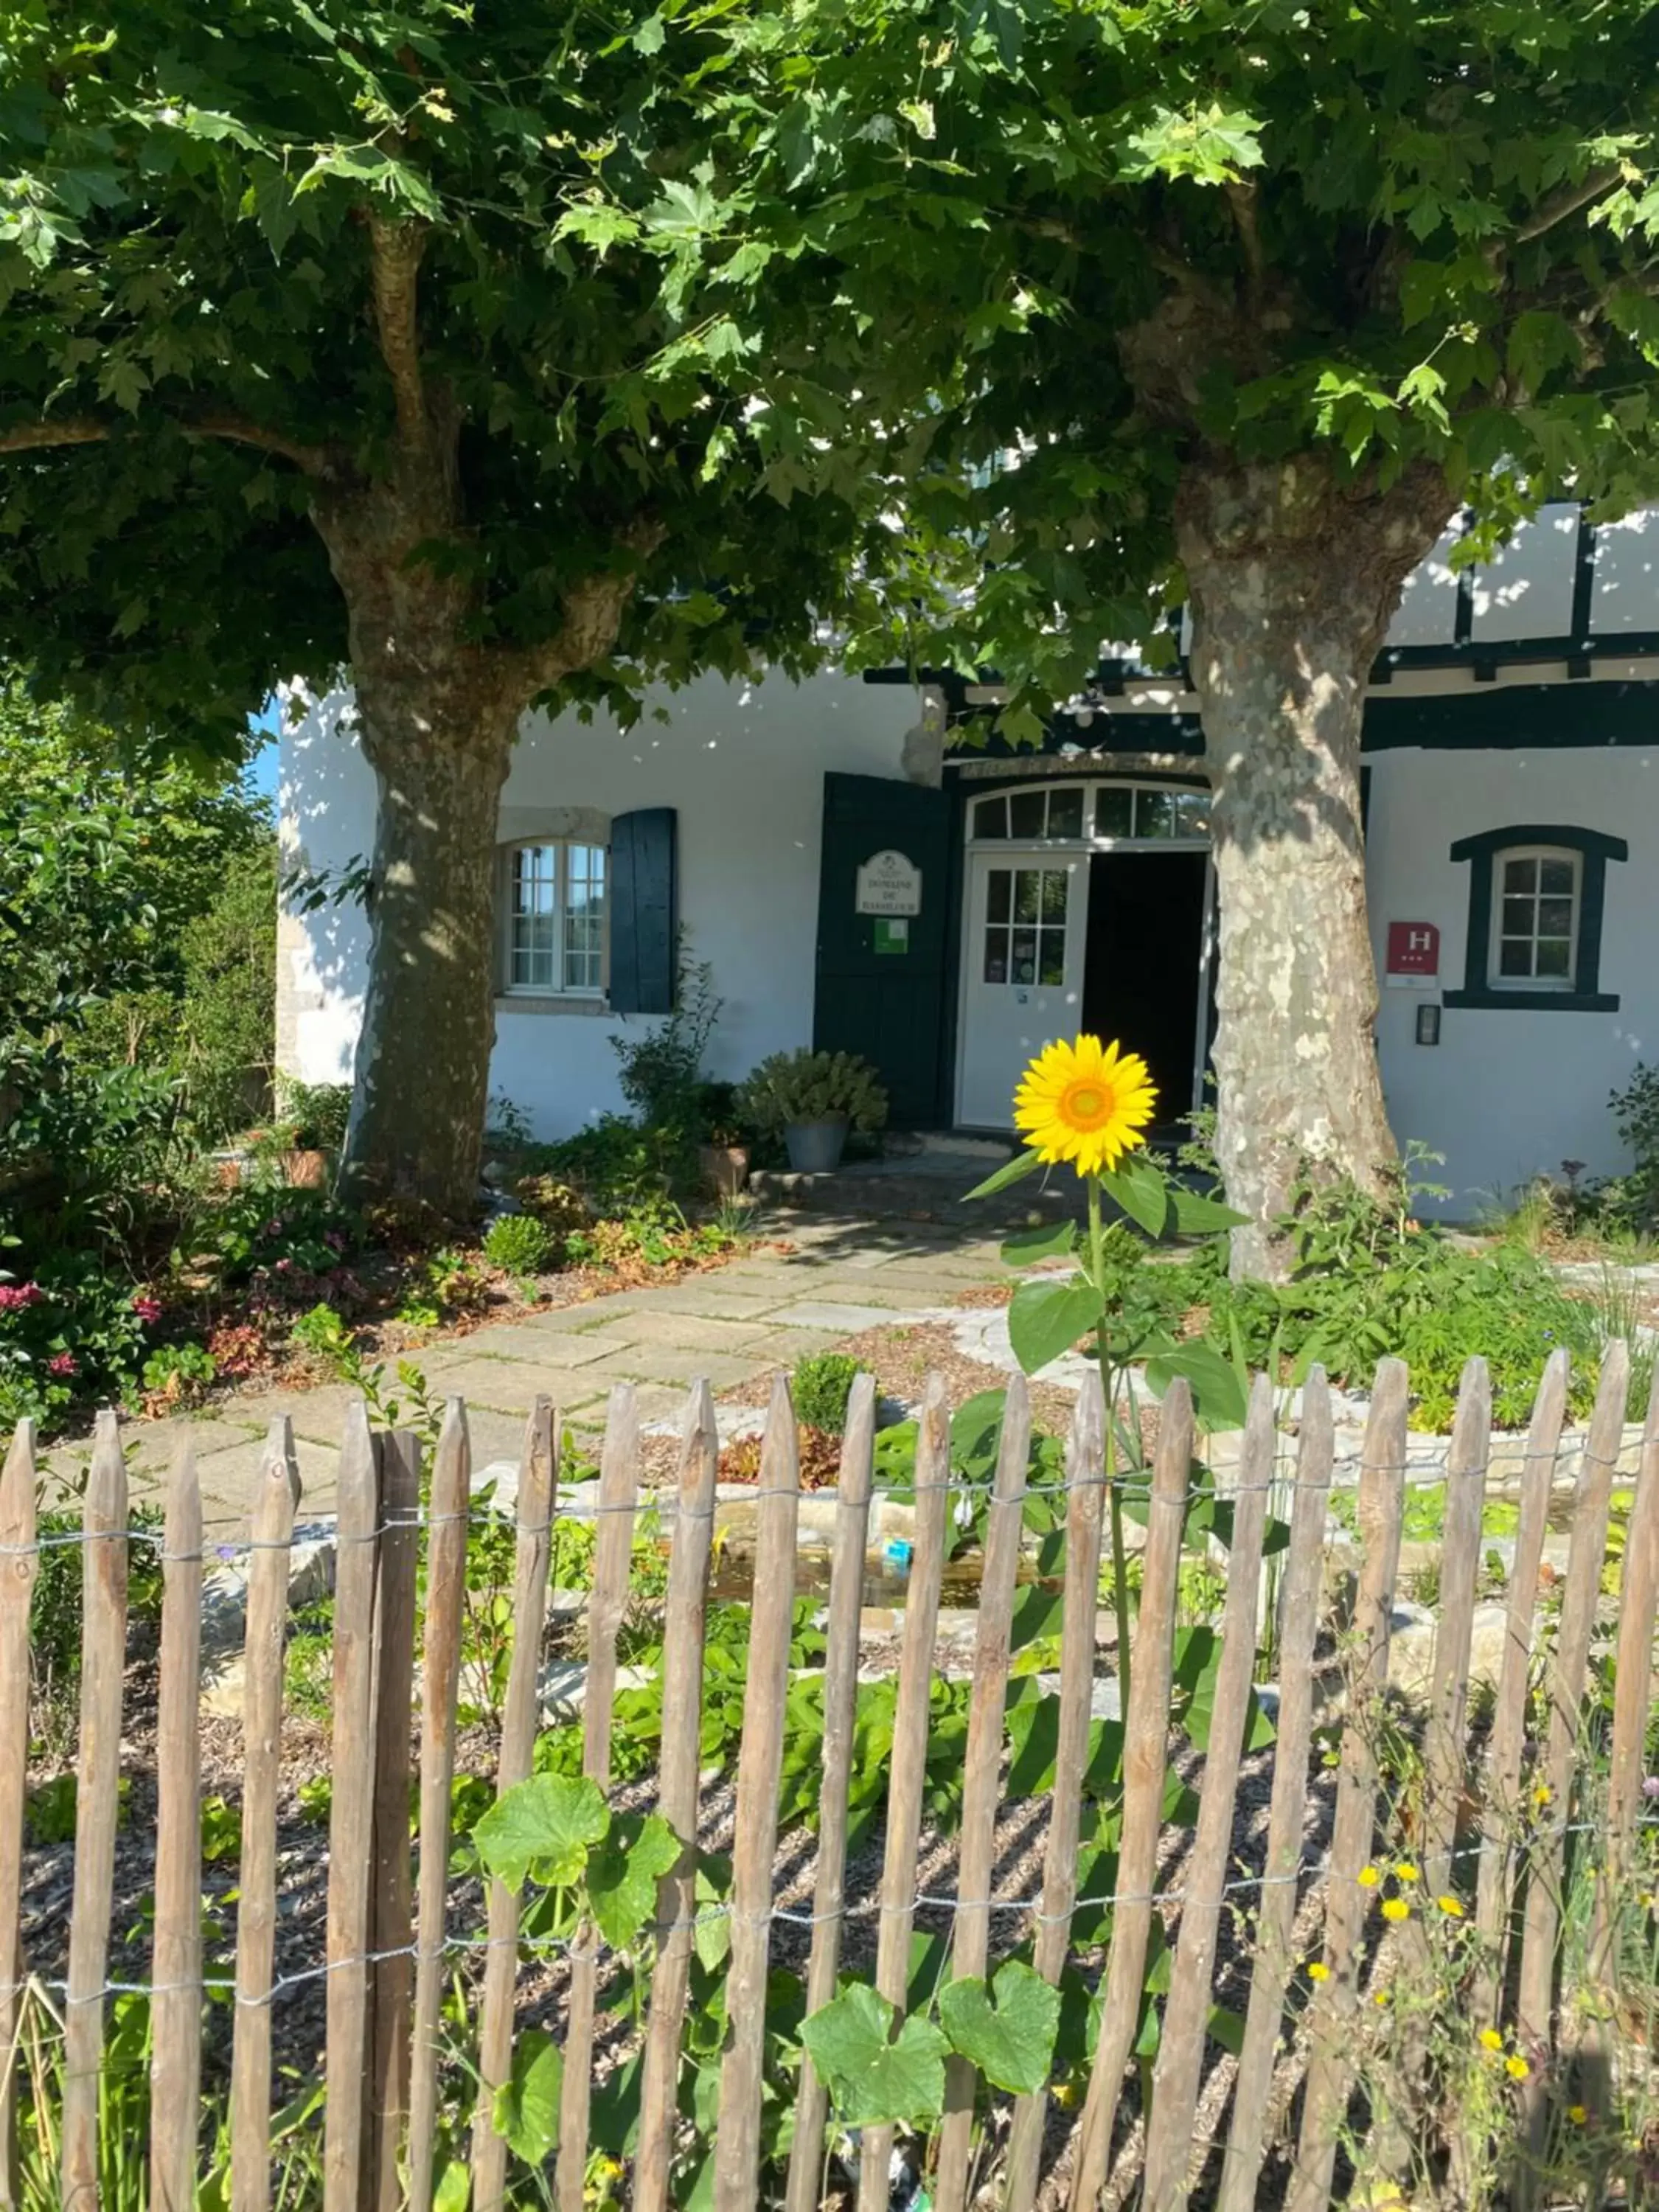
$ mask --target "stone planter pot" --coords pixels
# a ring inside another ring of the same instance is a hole
[[[728,1198],[738,1196],[747,1183],[750,1156],[747,1146],[702,1145],[698,1147],[699,1170],[706,1184],[717,1197]]]
[[[320,1150],[295,1150],[281,1154],[281,1163],[284,1182],[290,1187],[304,1188],[321,1188],[326,1186],[328,1176],[328,1155]]]
[[[848,1117],[843,1114],[818,1120],[788,1123],[783,1132],[791,1169],[799,1173],[832,1173],[839,1165],[848,1127]]]

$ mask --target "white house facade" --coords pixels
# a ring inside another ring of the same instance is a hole
[[[1200,1097],[1212,1025],[1214,892],[1198,704],[1181,677],[1107,661],[1091,693],[1053,719],[1042,751],[1011,754],[989,736],[995,693],[949,680],[698,681],[631,729],[528,715],[500,808],[495,1091],[553,1138],[621,1103],[610,1039],[672,1004],[678,939],[725,1001],[709,1072],[736,1078],[771,1051],[811,1043],[862,1051],[884,1071],[900,1127],[1006,1131],[1018,1071],[1048,1038],[1093,1028],[1146,1050],[1171,1115]],[[1601,1174],[1623,1165],[1607,1099],[1641,1061],[1659,1062],[1659,509],[1591,530],[1565,505],[1545,510],[1488,568],[1454,574],[1444,544],[1411,580],[1368,694],[1364,748],[1368,879],[1380,992],[1378,1042],[1393,1127],[1443,1155],[1454,1217],[1572,1159]],[[348,904],[280,918],[278,1064],[307,1083],[348,1078],[362,1006],[368,924]],[[351,734],[349,697],[297,702],[281,738],[280,811],[288,855],[314,872],[336,871],[373,848],[374,782]]]

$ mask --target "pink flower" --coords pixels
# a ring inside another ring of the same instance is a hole
[[[1644,1797],[1652,1800],[1659,1800],[1659,1775],[1651,1775],[1645,1778],[1642,1784],[1642,1793]]]
[[[292,1271],[294,1263],[290,1257],[285,1256],[276,1261],[276,1273],[289,1273]]]
[[[160,1301],[152,1295],[145,1292],[134,1293],[131,1302],[131,1309],[143,1324],[152,1325],[161,1318],[162,1310]]]
[[[30,1282],[19,1285],[10,1284],[0,1285],[0,1311],[17,1310],[29,1307],[41,1300],[44,1294],[37,1284]]]
[[[66,1351],[54,1355],[46,1362],[46,1371],[52,1375],[63,1377],[73,1376],[78,1370],[78,1364],[73,1354]]]

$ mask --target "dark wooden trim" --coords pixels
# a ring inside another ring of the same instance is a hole
[[[1472,863],[1463,988],[1445,992],[1443,1003],[1450,1008],[1534,1012],[1618,1012],[1620,997],[1598,989],[1605,902],[1606,872],[1608,860],[1626,861],[1630,852],[1626,840],[1577,825],[1522,823],[1498,828],[1457,841],[1449,849],[1452,861]],[[1496,988],[1488,981],[1491,950],[1494,857],[1502,850],[1529,846],[1552,846],[1581,853],[1583,862],[1577,951],[1572,989],[1562,992]]]
[[[1454,647],[1468,647],[1473,635],[1474,568],[1472,565],[1461,568],[1457,573],[1453,635]]]

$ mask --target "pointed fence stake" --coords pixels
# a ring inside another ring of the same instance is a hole
[[[97,1416],[94,1446],[83,1510],[83,1625],[75,1856],[67,1993],[64,2012],[61,2188],[64,2212],[95,2212],[99,2203],[98,2130],[103,2051],[104,1995],[113,1888],[128,1589],[128,1486],[117,1416],[106,1408]]]
[[[812,1939],[807,1972],[805,2014],[808,2018],[834,2000],[841,1955],[850,1779],[855,1729],[860,1619],[866,1565],[875,1419],[875,1378],[865,1372],[854,1381],[840,1461],[835,1541],[829,1599],[823,1696],[824,1724]],[[828,2094],[804,2049],[797,2098],[796,2124],[787,2182],[785,2212],[814,2212],[820,2201]]]
[[[1110,1945],[1104,1977],[1101,2031],[1077,2142],[1069,2202],[1073,2212],[1094,2212],[1105,2185],[1123,2073],[1134,2040],[1151,1932],[1173,1691],[1173,1650],[1179,1567],[1193,1451],[1194,1422],[1189,1385],[1176,1376],[1164,1397],[1156,1450],[1122,1756],[1123,1811]],[[1011,2185],[1006,2212],[1028,2212],[1030,2197],[1017,2197]]]
[[[1216,2212],[1254,2212],[1267,2137],[1269,2100],[1293,1959],[1291,1950],[1308,1801],[1308,1767],[1312,1740],[1314,1667],[1334,1438],[1330,1392],[1323,1369],[1314,1366],[1304,1385],[1294,1500],[1281,1601],[1282,1632],[1279,1653],[1279,1701],[1267,1847],[1246,2021]]]
[[[1353,2025],[1358,2005],[1359,1943],[1369,1894],[1358,1881],[1373,1847],[1377,1780],[1375,1732],[1387,1687],[1390,1633],[1402,1530],[1408,1379],[1404,1362],[1384,1358],[1376,1371],[1356,1505],[1362,1556],[1351,1637],[1352,1654],[1328,1867],[1324,1962],[1329,1977],[1318,1986],[1311,2011],[1311,2049],[1297,2153],[1288,2198],[1289,2212],[1326,2212],[1330,2203],[1338,2136],[1352,2081]]]
[[[324,2212],[356,2212],[363,2166],[364,2081],[368,2069],[368,2005],[374,1814],[374,1616],[380,1509],[378,1462],[365,1405],[361,1399],[348,1409],[343,1431],[337,1481],[327,1947]]]
[[[471,1491],[471,1448],[464,1401],[449,1398],[435,1454],[429,1504],[420,1749],[420,1841],[408,2149],[409,2212],[429,2212],[434,2193],[440,2041],[459,1686],[465,1607],[465,1573]]]
[[[195,2212],[202,2039],[200,1700],[203,1577],[202,1505],[192,1444],[186,1432],[173,1455],[167,1491],[162,1553],[164,1579],[157,1729],[158,1805],[152,1971],[151,2203],[154,2212]]]
[[[539,1678],[552,1544],[560,1421],[549,1399],[538,1398],[527,1423],[519,1477],[514,1607],[514,1643],[503,1711],[497,1777],[497,1799],[530,1776],[539,1711]],[[491,1880],[488,1897],[488,1942],[480,2015],[478,2099],[472,2131],[472,2212],[501,2212],[504,2199],[507,2145],[494,2127],[495,2093],[510,2079],[514,2007],[518,1967],[519,1899],[503,1883]]]
[[[637,1419],[634,1387],[623,1383],[611,1390],[602,1454],[593,1584],[590,1600],[586,1683],[584,1706],[584,1775],[605,1791],[609,1787],[618,1633],[627,1603],[638,1478]],[[596,1928],[585,1922],[578,1929],[570,1955],[570,1981],[556,2185],[559,2212],[582,2212],[586,2172],[599,1944]]]
[[[789,1650],[793,1626],[799,1504],[799,1456],[794,1414],[786,1377],[774,1377],[761,1459],[749,1665],[738,1775],[731,1898],[731,1944],[726,1989],[730,2033],[721,2067],[714,2181],[714,2212],[753,2212],[758,2189],[765,2005]]]
[[[1090,1372],[1077,1395],[1066,1462],[1067,1505],[1058,1733],[1040,1910],[1033,1950],[1033,1969],[1053,1986],[1058,1984],[1064,1966],[1076,1897],[1083,1784],[1089,1759],[1103,1515],[1107,1501],[1105,1437],[1107,1414],[1099,1374]],[[1045,2088],[1017,2098],[1007,2147],[1006,2191],[1011,2207],[1028,2203],[1035,2190],[1048,2105]]]
[[[271,2195],[272,1997],[276,1917],[276,1829],[280,1778],[283,1652],[288,1607],[289,1562],[298,1483],[290,1424],[285,1417],[274,1422],[256,1475],[252,1502],[245,1643],[244,1765],[230,2111],[232,2212],[267,2212]]]
[[[666,2212],[679,2072],[681,2037],[693,1952],[704,1640],[720,1447],[713,1396],[706,1382],[696,1384],[689,1398],[682,1439],[677,1507],[665,1604],[662,1662],[663,1712],[658,1809],[682,1844],[681,1860],[658,1884],[658,1954],[653,1975],[643,2058],[641,2111],[634,2184],[634,2212]]]

